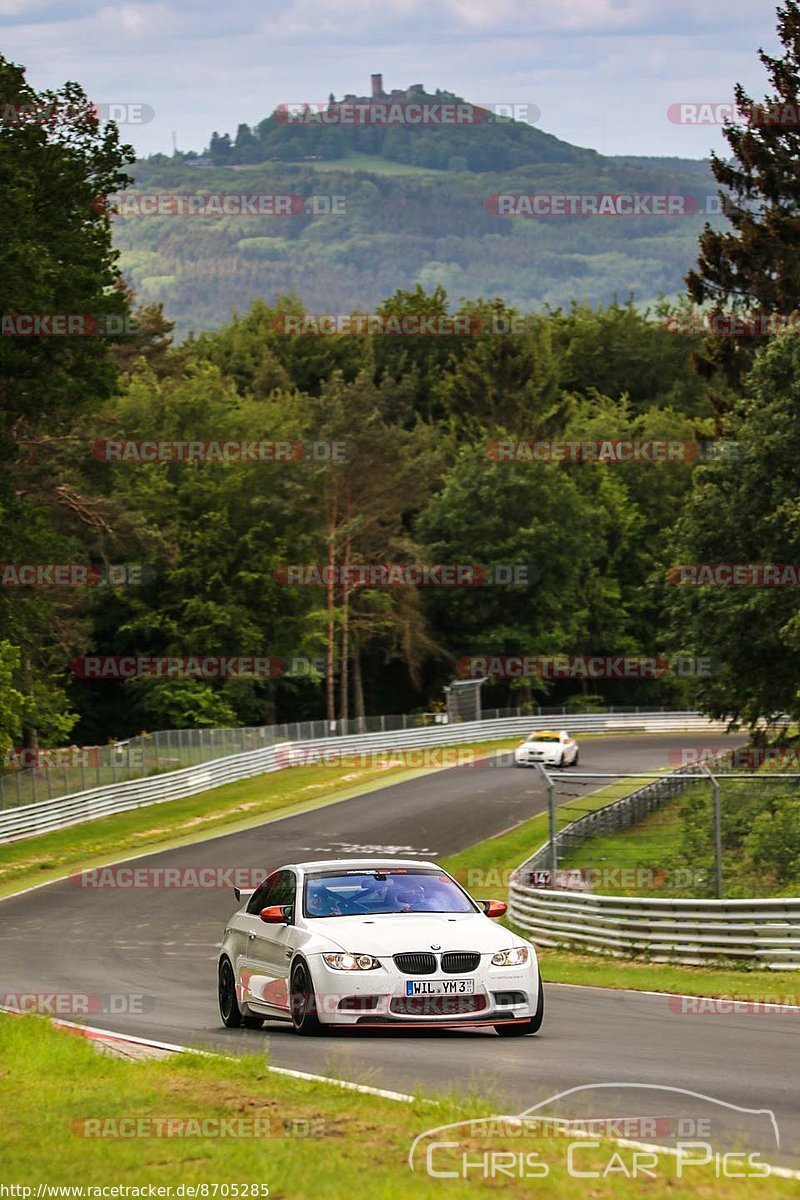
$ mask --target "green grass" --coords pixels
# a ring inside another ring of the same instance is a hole
[[[432,1179],[425,1173],[423,1157],[413,1174],[407,1163],[412,1140],[434,1126],[503,1112],[488,1099],[439,1097],[434,1105],[423,1098],[405,1103],[269,1073],[263,1057],[174,1056],[161,1061],[129,1062],[101,1055],[82,1038],[57,1030],[39,1017],[0,1017],[0,1064],[8,1102],[0,1136],[3,1183],[34,1187],[40,1184],[83,1187],[208,1185],[205,1196],[213,1196],[212,1185],[264,1185],[272,1200],[312,1197],[321,1200],[367,1196],[372,1200],[401,1200],[406,1197],[529,1197],[541,1186],[543,1196],[557,1192],[569,1200],[586,1200],[586,1181],[567,1174],[565,1138],[516,1137],[513,1150],[538,1154],[550,1171],[545,1183],[505,1176],[490,1181],[473,1172],[467,1179]],[[725,1181],[725,1197],[768,1200],[793,1194],[796,1182],[770,1179]],[[656,1179],[647,1181],[647,1197],[659,1200],[675,1195],[675,1163],[660,1155]],[[702,1197],[719,1194],[712,1168],[695,1169],[681,1182],[680,1195]],[[612,1175],[592,1182],[590,1196],[615,1198],[640,1193],[640,1184]],[[603,1171],[618,1147],[606,1141],[596,1148],[581,1147],[581,1167]],[[462,1143],[472,1161],[487,1150],[509,1151],[508,1138],[479,1138],[473,1127],[471,1140]],[[181,1127],[196,1136],[142,1136],[140,1131],[164,1126],[169,1119],[195,1123]],[[531,1104],[549,1094],[532,1080]],[[129,1136],[107,1136],[121,1127]],[[228,1134],[215,1137],[221,1121]]]
[[[633,962],[601,955],[581,954],[541,948],[538,952],[543,977],[546,982],[684,994],[694,996],[722,996],[745,1000],[800,1005],[800,971],[777,971],[747,966],[693,967],[677,965]]]
[[[38,883],[45,883],[75,871],[101,865],[127,857],[186,844],[257,825],[268,819],[349,798],[391,782],[395,783],[429,773],[428,769],[406,765],[413,751],[391,756],[398,765],[318,765],[293,767],[230,784],[184,798],[121,813],[0,846],[0,898]],[[454,748],[467,754],[506,748],[519,739],[508,739]],[[443,754],[452,748],[436,747]]]
[[[671,885],[667,872],[661,866],[672,861],[678,850],[682,829],[681,814],[685,796],[678,796],[631,827],[613,834],[594,836],[565,854],[561,864],[565,868],[589,868],[602,872],[592,883],[592,890],[600,894],[630,896],[646,891],[649,897],[668,896],[692,896],[692,890]],[[643,870],[645,875],[636,875]]]
[[[362,170],[376,174],[397,176],[402,175],[427,176],[442,176],[454,173],[434,168],[422,167],[391,161],[380,156],[352,151],[345,156],[337,159],[287,164],[262,163],[239,167],[236,170],[262,171],[277,165],[301,166],[318,171],[351,171]]]

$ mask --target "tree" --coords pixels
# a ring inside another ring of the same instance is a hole
[[[23,714],[25,699],[23,695],[14,685],[15,674],[20,664],[19,649],[4,640],[0,645],[0,755],[5,756],[6,752],[11,749],[21,736],[23,721]]]
[[[131,182],[124,169],[134,158],[132,147],[121,144],[115,124],[101,125],[96,111],[76,82],[55,91],[36,92],[28,83],[22,68],[0,57],[0,82],[4,119],[0,125],[0,290],[5,314],[85,314],[126,317],[129,305],[112,250],[109,217],[97,199],[115,193]],[[108,338],[99,336],[19,336],[6,328],[0,340],[0,507],[3,562],[65,562],[98,551],[108,528],[102,505],[92,493],[88,451],[76,451],[77,432],[113,394],[117,380]],[[0,590],[0,628],[19,652],[13,685],[24,695],[22,737],[26,746],[35,747],[38,738],[59,740],[75,723],[62,685],[69,660],[86,644],[87,608],[84,595],[32,588]],[[52,456],[67,460],[58,467]]]
[[[211,136],[209,147],[209,154],[213,159],[215,164],[224,164],[230,161],[232,150],[232,146],[230,136],[226,133],[220,137],[218,132],[214,131]]]
[[[800,309],[800,240],[798,236],[798,214],[800,210],[800,174],[796,168],[800,152],[800,5],[797,0],[787,0],[778,10],[778,34],[786,53],[775,58],[759,50],[759,59],[768,72],[773,91],[759,105],[737,84],[735,88],[736,105],[745,122],[727,125],[724,132],[732,153],[729,160],[712,153],[712,171],[721,188],[723,211],[733,229],[720,231],[707,224],[700,239],[699,265],[686,276],[689,294],[697,304],[708,304],[715,313],[728,303],[732,309],[756,314],[789,315]],[[752,362],[753,338],[713,338],[706,359],[707,371],[721,365],[730,379],[739,379]]]
[[[800,405],[800,346],[794,336],[776,336],[758,355],[749,382],[750,396],[735,409],[737,459],[720,461],[696,469],[695,484],[676,529],[669,558],[673,571],[664,589],[671,616],[675,650],[712,659],[716,672],[697,683],[698,700],[708,714],[753,726],[760,720],[800,716],[800,621],[796,586],[703,586],[679,583],[675,568],[682,564],[797,564],[800,560],[800,430],[796,416]]]
[[[325,463],[318,472],[314,510],[320,523],[328,576],[323,615],[321,605],[317,610],[320,625],[324,620],[326,665],[326,719],[335,720],[334,669],[338,662],[340,674],[339,718],[349,719],[350,671],[355,685],[356,717],[361,718],[361,653],[373,638],[381,634],[388,643],[387,656],[403,658],[414,676],[422,649],[432,647],[410,594],[404,588],[380,594],[366,586],[335,583],[336,573],[355,565],[414,559],[414,547],[406,528],[408,511],[421,506],[432,474],[428,468],[433,460],[428,433],[423,426],[405,428],[412,415],[410,381],[399,384],[387,377],[377,387],[366,369],[349,384],[337,373],[325,386],[319,399],[310,405],[315,436],[347,444],[347,461]]]

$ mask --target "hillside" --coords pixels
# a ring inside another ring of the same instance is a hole
[[[453,300],[500,294],[523,311],[568,305],[573,299],[595,304],[632,295],[641,306],[681,292],[715,188],[705,161],[624,157],[612,158],[565,143],[529,125],[497,118],[465,128],[290,127],[273,114],[253,130],[241,125],[235,140],[212,137],[213,156],[159,156],[136,165],[134,192],[216,195],[292,194],[307,201],[295,215],[179,216],[117,216],[113,224],[123,269],[143,300],[162,300],[180,335],[222,324],[233,309],[244,310],[256,296],[272,302],[280,295],[295,292],[310,312],[369,310],[397,288],[444,286]],[[689,196],[686,215],[595,215],[503,216],[491,198],[500,194],[601,195]],[[504,169],[486,169],[486,162],[507,162],[511,157],[521,161]]]
[[[215,165],[251,165],[264,162],[334,161],[362,154],[401,164],[438,170],[502,171],[537,163],[590,161],[599,157],[595,151],[573,146],[527,123],[540,115],[534,105],[516,106],[526,118],[518,120],[470,102],[442,88],[429,93],[421,83],[385,92],[381,74],[372,75],[370,96],[345,95],[340,101],[331,94],[328,101],[279,105],[272,114],[252,127],[240,123],[235,138],[214,133],[204,154]]]

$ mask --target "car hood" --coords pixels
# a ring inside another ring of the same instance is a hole
[[[482,914],[400,914],[378,914],[372,917],[351,916],[308,919],[307,928],[316,940],[334,943],[337,949],[357,953],[367,953],[378,957],[413,951],[428,951],[435,945],[443,951],[471,951],[488,954],[515,945],[525,944],[523,940],[503,927],[495,924]],[[320,945],[321,951],[328,948]]]
[[[558,753],[563,747],[563,743],[550,742],[526,741],[517,749],[525,749],[534,750],[538,752],[553,752]]]

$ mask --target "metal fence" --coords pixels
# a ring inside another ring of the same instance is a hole
[[[591,837],[618,831],[637,823],[701,779],[695,765],[683,767],[636,790],[610,804],[580,817],[554,834],[555,851],[549,840],[516,870],[509,886],[509,918],[537,944],[619,956],[643,955],[655,962],[670,961],[691,965],[732,958],[746,960],[771,969],[800,969],[800,899],[671,899],[611,896],[531,885],[543,873],[553,882],[553,862]],[[711,764],[717,780],[728,772],[728,779],[743,779],[743,774],[731,771],[724,756]]]
[[[179,769],[148,777],[125,780],[30,804],[14,805],[0,812],[0,843],[64,827],[117,812],[160,803],[289,766],[291,757],[280,749],[288,745],[299,751],[323,750],[331,745],[330,736],[315,739],[277,742]],[[403,750],[497,740],[518,736],[552,723],[553,710],[538,716],[503,716],[452,725],[436,724],[364,734],[342,734],[336,737],[336,751]],[[622,711],[568,716],[564,721],[573,732],[660,732],[672,730],[722,730],[725,724],[711,721],[698,712],[666,712],[659,710]],[[250,733],[233,729],[232,734]]]
[[[321,720],[258,727],[161,730],[103,746],[69,747],[42,752],[44,759],[51,753],[56,760],[54,765],[0,771],[0,810],[68,796],[80,792],[178,770],[225,757],[263,749],[283,742],[313,740],[349,735],[401,731],[423,728],[449,723],[445,713],[384,715],[331,723]],[[517,708],[484,710],[483,720],[492,720],[526,716],[525,709]],[[570,719],[569,708],[532,707],[529,715]],[[610,708],[608,714],[662,712],[666,710]]]
[[[636,824],[681,793],[698,780],[697,766],[687,765],[646,784],[607,805],[587,813],[555,833],[555,858],[560,859],[563,853],[568,852],[592,837],[616,832]],[[549,839],[536,853],[519,868],[520,873],[549,870],[553,860],[553,848]],[[570,777],[575,780],[575,772],[570,772]],[[594,778],[606,778],[595,774]]]

